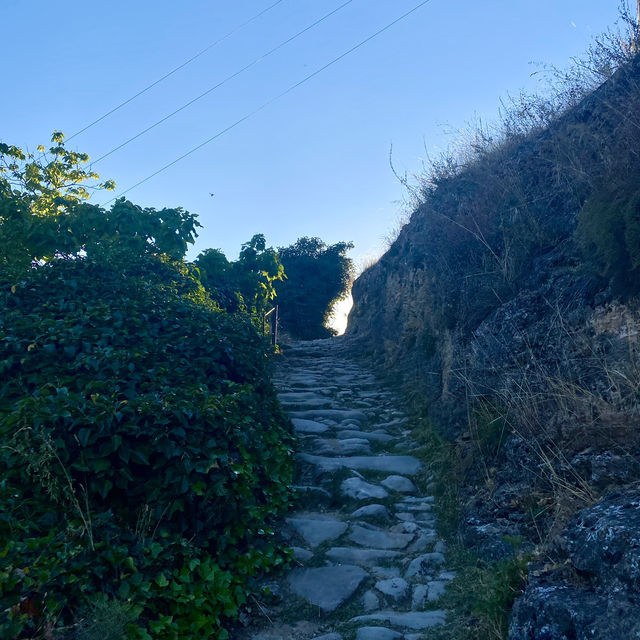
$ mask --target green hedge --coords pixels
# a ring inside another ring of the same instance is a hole
[[[292,463],[291,436],[270,381],[264,344],[247,320],[218,311],[184,265],[154,258],[131,260],[61,260],[33,269],[20,283],[0,282],[0,542],[0,631],[1,637],[38,637],[57,627],[90,638],[95,611],[120,612],[120,624],[132,638],[226,637],[224,623],[244,601],[248,579],[284,560],[273,542],[269,521],[289,501]]]

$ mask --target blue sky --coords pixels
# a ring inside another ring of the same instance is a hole
[[[475,118],[494,119],[501,97],[539,83],[531,74],[537,61],[563,66],[617,19],[618,0],[433,0],[404,21],[185,160],[126,195],[142,206],[181,206],[197,214],[204,227],[190,258],[207,247],[221,248],[231,259],[254,233],[264,233],[270,246],[288,245],[303,235],[319,236],[329,243],[351,239],[357,246],[352,255],[358,262],[380,253],[402,207],[403,189],[389,169],[390,145],[398,171],[418,172],[426,149],[434,156],[451,141],[451,133]],[[90,3],[68,0],[0,0],[0,21],[3,26],[3,98],[0,102],[0,140],[33,150],[57,129],[71,135],[266,7],[275,0],[153,1]],[[119,193],[250,112],[418,4],[418,0],[354,0],[323,23],[95,167],[102,177],[116,179]],[[283,0],[274,8],[135,101],[72,140],[68,145],[97,158],[345,2],[341,0]]]

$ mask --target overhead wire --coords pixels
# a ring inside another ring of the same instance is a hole
[[[278,100],[284,97],[360,48],[388,30],[432,1],[430,0],[423,0],[415,6],[369,36],[299,81],[233,123],[154,172],[123,191],[102,205],[105,206],[145,183],[176,164],[257,114]]]
[[[231,80],[237,77],[263,60],[281,49],[310,30],[317,26],[342,9],[353,2],[353,0],[347,0],[340,5],[314,22],[268,51],[256,58],[240,69],[230,75],[181,106],[123,142],[91,162],[92,166],[98,163],[158,126],[203,98],[224,85]]]
[[[72,135],[66,138],[67,142],[83,133],[95,125],[108,117],[165,80],[179,71],[221,43],[283,2],[285,0],[278,0],[269,6],[234,28],[223,36],[206,47],[161,77],[119,104],[102,115],[95,120],[76,132]]]

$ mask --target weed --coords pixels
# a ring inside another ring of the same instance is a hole
[[[448,561],[456,570],[456,577],[451,581],[443,598],[439,603],[439,607],[455,610],[455,616],[450,616],[448,624],[440,629],[433,629],[431,637],[435,640],[503,640],[507,637],[509,617],[513,602],[523,591],[526,581],[528,557],[523,555],[504,560],[497,564],[488,564],[466,549],[453,547],[448,554]]]
[[[134,621],[135,615],[132,611],[131,606],[118,600],[110,600],[106,598],[101,598],[94,601],[86,617],[78,625],[73,636],[74,640],[123,640],[126,636],[126,629],[128,624]]]
[[[422,478],[421,484],[425,484],[433,478],[434,492],[436,500],[435,507],[438,533],[448,539],[453,539],[456,535],[461,515],[461,506],[459,500],[459,490],[464,481],[463,462],[460,457],[460,453],[454,444],[447,441],[436,432],[429,420],[424,418],[418,419],[414,434],[422,446],[418,453],[426,461],[426,469],[423,473],[429,474],[429,478]]]

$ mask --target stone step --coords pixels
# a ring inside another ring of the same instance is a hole
[[[300,433],[313,434],[324,433],[329,430],[329,426],[323,423],[308,419],[296,418],[292,418],[291,420],[295,430]]]
[[[399,456],[389,455],[367,456],[354,456],[339,458],[332,458],[304,453],[299,455],[300,459],[319,468],[323,472],[331,472],[343,468],[354,469],[360,471],[378,471],[410,475],[414,475],[419,471],[422,466],[421,462],[416,458],[412,456]]]
[[[269,618],[256,630],[243,631],[237,640],[417,640],[426,636],[429,628],[445,624],[445,611],[424,609],[441,598],[454,574],[446,569],[444,543],[437,538],[432,496],[421,496],[413,478],[423,467],[415,455],[408,416],[395,406],[392,394],[379,386],[373,376],[345,356],[338,340],[320,340],[296,344],[284,352],[276,380],[279,401],[289,416],[298,439],[299,485],[296,489],[298,509],[283,520],[281,532],[292,546],[294,565],[281,579],[269,578],[279,595],[279,605],[261,604]]]
[[[344,564],[338,566],[315,568],[306,568],[294,569],[287,578],[292,591],[301,598],[327,612],[334,610],[343,603],[354,593],[361,583],[369,574],[360,567],[353,565]]]
[[[372,431],[371,432],[367,431],[343,429],[337,432],[336,437],[341,439],[356,438],[360,438],[382,443],[386,443],[394,441],[396,438],[380,430]]]
[[[354,525],[348,537],[349,540],[359,545],[366,547],[373,547],[379,549],[403,549],[413,540],[414,536],[410,534],[388,532],[381,529],[365,527],[360,525]]]
[[[316,547],[326,541],[335,539],[341,536],[348,529],[348,524],[333,517],[323,514],[310,514],[306,515],[299,515],[287,518],[286,521],[306,543],[312,547]]]
[[[368,440],[360,438],[352,438],[340,440],[336,439],[316,438],[307,449],[313,450],[317,454],[327,456],[346,456],[360,454],[367,454],[371,453],[371,446]]]
[[[400,552],[383,549],[367,549],[352,547],[332,547],[325,554],[327,558],[336,562],[344,562],[356,564],[362,566],[372,566],[385,561],[395,560],[403,555]]]
[[[385,622],[393,626],[417,630],[421,630],[432,627],[444,625],[446,618],[446,612],[438,610],[420,612],[416,611],[402,613],[394,611],[381,611],[352,618],[350,622],[367,622],[374,621]]]
[[[356,422],[365,422],[368,418],[362,411],[351,409],[308,409],[304,410],[298,410],[289,412],[290,417],[295,418],[299,418],[315,420],[329,419],[337,421],[341,421],[352,420]]]

